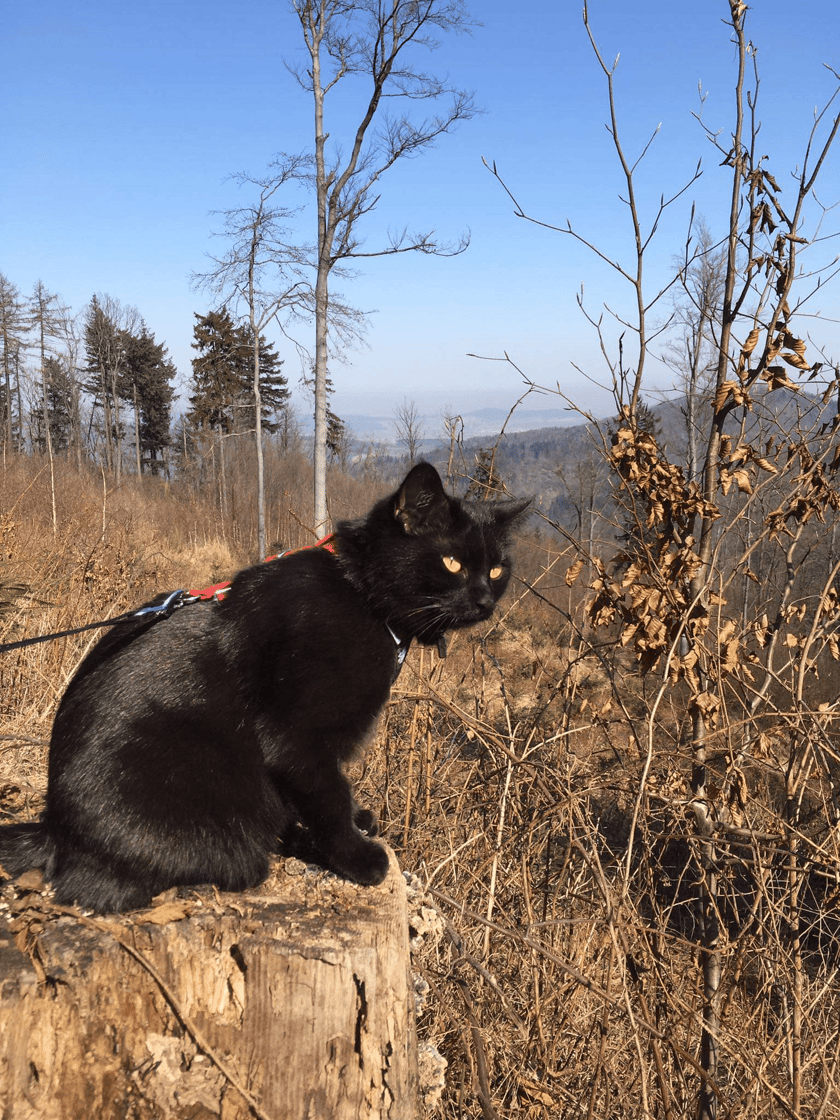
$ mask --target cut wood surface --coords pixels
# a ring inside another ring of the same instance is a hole
[[[0,926],[0,1115],[5,1120],[213,1120],[246,1120],[415,1120],[417,1091],[417,1056],[404,879],[392,854],[390,874],[380,887],[362,888],[293,860],[279,861],[269,881],[256,891],[222,895],[212,889],[181,893],[149,910],[118,917],[93,917],[53,903],[32,872],[4,888]]]

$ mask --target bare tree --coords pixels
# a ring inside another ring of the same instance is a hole
[[[398,406],[395,413],[395,425],[398,441],[404,447],[409,467],[416,462],[425,434],[418,412],[416,404],[413,400],[404,400],[402,405]]]
[[[41,280],[35,284],[29,306],[29,317],[37,339],[42,399],[42,411],[45,447],[49,462],[50,469],[53,537],[57,536],[57,519],[54,460],[51,429],[48,384],[48,357],[54,350],[55,341],[66,335],[69,318],[69,309],[60,304],[58,295],[47,291]]]
[[[464,426],[463,418],[459,414],[455,414],[451,409],[447,409],[442,417],[444,428],[445,439],[448,446],[447,471],[446,470],[447,489],[453,489],[455,474],[454,467],[456,448],[458,448],[459,457],[462,462],[464,457],[463,452]]]
[[[712,391],[717,352],[723,284],[726,265],[725,249],[715,242],[704,220],[700,219],[691,231],[693,236],[687,240],[684,255],[679,264],[679,287],[675,302],[675,324],[680,325],[677,335],[667,346],[664,359],[678,376],[677,386],[683,399],[682,409],[686,427],[686,471],[689,479],[696,479],[699,471],[699,444],[702,438],[701,418],[703,399],[707,402]]]
[[[635,160],[624,152],[615,92],[615,67],[603,62],[584,3],[584,24],[607,85],[610,136],[626,183],[624,199],[635,242],[635,257],[623,264],[569,224],[540,223],[585,244],[629,283],[633,311],[617,319],[621,331],[616,354],[607,342],[600,315],[590,315],[612,378],[619,420],[600,436],[625,524],[635,525],[634,544],[596,562],[588,615],[596,627],[614,627],[619,647],[633,650],[646,689],[644,721],[626,720],[641,760],[621,881],[603,895],[611,907],[631,907],[638,839],[652,805],[667,805],[666,828],[685,829],[696,898],[693,933],[700,972],[696,1106],[698,1120],[715,1120],[734,1066],[740,1026],[725,1022],[738,992],[723,987],[741,970],[746,933],[752,933],[783,999],[787,1056],[773,1075],[788,1079],[790,1115],[805,1115],[808,981],[804,957],[803,895],[809,883],[808,861],[837,827],[836,690],[821,693],[814,685],[821,656],[840,658],[839,564],[825,565],[823,534],[813,526],[838,519],[840,497],[832,476],[840,461],[837,414],[826,411],[840,388],[839,372],[806,357],[808,344],[795,325],[797,313],[839,271],[836,257],[803,268],[805,251],[825,244],[825,208],[813,193],[840,127],[828,110],[840,95],[840,81],[814,120],[787,200],[757,143],[759,83],[756,56],[745,30],[748,7],[739,0],[728,0],[728,20],[737,61],[732,130],[726,134],[704,127],[730,177],[720,249],[702,234],[674,274],[647,291],[647,254],[665,208],[681,197],[693,181],[660,198],[650,221],[643,221],[636,171],[649,143]],[[705,434],[689,476],[643,423],[641,391],[653,341],[678,328],[691,393],[708,377],[703,419],[694,411],[692,429]],[[661,715],[668,702],[684,712],[677,745],[684,741],[690,771],[683,779],[686,797],[656,791],[654,772],[683,757],[680,751],[660,759],[662,739],[674,734]],[[767,761],[767,772],[783,774],[784,808],[764,826],[746,816],[750,797],[747,773]],[[635,1037],[639,1064],[650,1061],[664,1117],[676,1116],[678,1107],[668,1075],[668,1032]],[[683,316],[652,319],[666,292],[680,283],[690,304],[690,332]],[[762,589],[755,613],[748,618],[729,600],[746,575]],[[788,748],[769,760],[767,727],[779,720]],[[752,566],[762,544],[774,565],[757,573]],[[647,997],[638,986],[639,1020],[651,1024]],[[833,839],[824,874],[836,875],[838,849]],[[824,390],[821,402],[801,393],[809,381]],[[613,930],[618,947],[629,950],[627,927]],[[727,1112],[737,1111],[758,1082],[754,1080]],[[762,407],[771,421],[771,439],[758,416]],[[644,1085],[643,1112],[653,1113]],[[517,216],[531,220],[514,198]]]
[[[317,231],[315,299],[315,407],[314,478],[315,530],[322,531],[327,526],[326,475],[328,336],[331,274],[341,261],[415,251],[435,255],[453,255],[467,247],[466,237],[455,245],[439,243],[433,230],[411,234],[405,229],[392,235],[387,245],[365,251],[358,226],[361,220],[375,209],[380,197],[376,190],[383,175],[401,158],[415,156],[476,112],[471,95],[415,68],[409,57],[417,48],[434,49],[439,34],[464,32],[471,26],[462,0],[357,0],[292,0],[310,58],[307,68],[294,72],[300,84],[313,97]],[[326,121],[327,96],[345,79],[365,79],[369,90],[357,125],[347,133],[347,150],[342,149],[338,127],[329,128]],[[409,111],[393,116],[382,111],[383,103],[437,101],[445,98],[448,103],[441,113],[417,121]],[[377,132],[371,127],[378,114],[383,125]]]
[[[262,179],[241,174],[236,177],[240,184],[257,188],[257,200],[245,206],[225,211],[222,235],[230,241],[230,249],[220,257],[212,257],[215,266],[207,272],[193,275],[193,285],[207,288],[224,297],[225,304],[236,306],[242,302],[246,307],[252,345],[255,440],[257,471],[258,547],[261,556],[266,553],[266,531],[260,354],[261,336],[272,320],[284,327],[284,321],[312,311],[313,293],[307,270],[308,256],[306,249],[291,243],[287,223],[296,211],[275,205],[274,198],[281,187],[301,177],[308,161],[303,157],[279,157],[272,165],[270,174]]]

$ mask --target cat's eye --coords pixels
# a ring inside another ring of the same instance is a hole
[[[461,563],[453,556],[443,556],[442,558],[444,566],[446,567],[449,572],[454,573],[460,572],[462,567]]]
[[[489,572],[489,576],[491,580],[497,580],[501,577],[503,573],[503,568],[498,565],[491,568]]]

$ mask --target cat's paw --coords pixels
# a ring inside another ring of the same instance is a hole
[[[389,858],[385,849],[379,844],[359,836],[358,843],[348,847],[330,861],[332,868],[345,877],[361,885],[372,886],[381,883],[386,877],[389,867]]]
[[[365,832],[370,836],[374,836],[378,834],[378,823],[376,817],[370,810],[356,806],[354,813],[354,824],[360,831]]]

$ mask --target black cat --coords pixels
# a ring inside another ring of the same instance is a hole
[[[269,856],[294,838],[306,838],[318,862],[356,883],[377,884],[387,873],[387,856],[381,845],[362,834],[375,832],[373,816],[357,806],[341,767],[361,745],[387,699],[401,659],[412,639],[432,645],[448,630],[488,620],[510,577],[506,543],[529,502],[469,503],[447,496],[435,468],[422,462],[410,472],[397,492],[376,504],[366,518],[340,524],[329,547],[306,549],[239,572],[223,601],[189,603],[166,618],[134,620],[109,631],[82,662],[59,705],[51,740],[46,808],[41,822],[0,828],[0,863],[14,876],[31,867],[42,867],[60,902],[109,912],[148,905],[154,894],[174,885],[213,883],[228,891],[257,886],[268,874]]]

